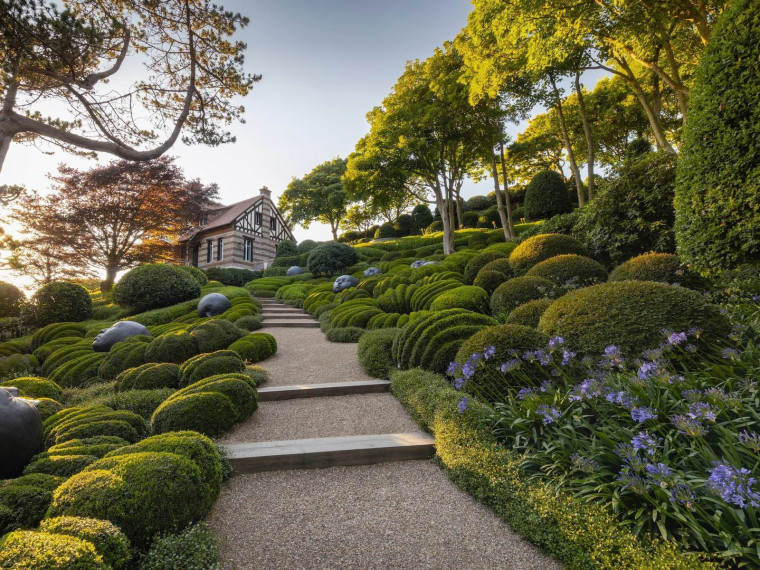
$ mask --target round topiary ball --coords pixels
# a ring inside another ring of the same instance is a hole
[[[478,274],[473,283],[473,285],[483,288],[490,295],[498,286],[507,281],[509,277],[503,273],[498,271],[492,271],[484,269],[481,269]]]
[[[546,310],[554,301],[554,299],[545,298],[543,299],[537,299],[524,303],[511,311],[505,320],[505,324],[515,324],[537,328],[540,318]]]
[[[182,265],[178,266],[181,270],[185,271],[195,279],[201,287],[206,286],[209,282],[208,278],[205,272],[196,267],[189,265]]]
[[[484,252],[472,257],[465,266],[463,276],[465,283],[472,284],[479,271],[491,262],[499,259],[503,259],[505,256],[498,252]]]
[[[681,285],[688,288],[699,289],[705,286],[705,281],[698,275],[691,272],[681,261],[678,255],[652,252],[640,255],[629,260],[615,268],[610,275],[609,281],[623,281],[627,280],[644,281],[651,281]]]
[[[479,313],[487,314],[489,306],[489,298],[488,294],[483,288],[476,286],[462,286],[447,291],[436,297],[431,305],[430,310],[434,311],[438,311],[455,308],[460,308]]]
[[[7,317],[15,317],[20,314],[21,308],[26,299],[23,293],[15,286],[6,282],[0,281],[0,318]]]
[[[566,184],[561,175],[553,171],[546,170],[538,173],[533,177],[526,190],[524,205],[524,214],[526,221],[532,221],[546,219],[556,215],[569,212],[572,208],[568,193]]]
[[[644,350],[656,347],[663,341],[663,331],[684,332],[695,327],[702,330],[701,339],[708,342],[722,338],[731,330],[728,322],[715,306],[707,304],[701,294],[679,286],[640,281],[621,281],[604,283],[570,292],[553,303],[540,318],[539,330],[551,336],[562,336],[571,348],[585,354],[601,354],[608,345],[616,345],[628,355],[638,355]]]
[[[309,254],[307,261],[307,270],[315,276],[323,276],[336,274],[355,264],[357,260],[357,255],[355,249],[347,245],[335,242],[329,242],[320,245],[313,249]]]
[[[542,277],[551,281],[560,288],[571,289],[588,286],[606,281],[607,277],[607,271],[603,265],[587,257],[574,254],[565,254],[552,257],[537,264],[528,271],[526,275]]]
[[[299,249],[297,245],[292,240],[286,239],[279,243],[276,249],[275,257],[289,257],[299,255]]]
[[[434,220],[425,230],[425,234],[429,234],[443,231],[443,225],[442,221],[438,220]]]
[[[553,294],[555,287],[551,281],[540,277],[530,276],[524,276],[511,279],[497,287],[491,296],[490,302],[492,314],[496,316],[506,315],[519,306],[529,301],[548,297]]]
[[[384,329],[373,330],[365,332],[359,340],[358,349],[358,357],[361,364],[366,373],[375,378],[379,378],[383,379],[388,378],[390,371],[393,367],[392,352],[391,353],[393,342],[398,332],[398,328],[382,328]]]
[[[463,228],[476,228],[478,223],[479,215],[476,211],[467,211],[462,214],[462,218],[461,223]]]
[[[65,567],[87,570],[106,570],[112,567],[100,556],[91,542],[73,536],[28,530],[17,530],[2,537],[0,541],[0,567],[34,570],[42,570],[62,567],[61,563],[65,561]]]
[[[526,240],[517,246],[509,256],[510,263],[516,274],[520,275],[524,274],[532,267],[542,261],[563,254],[574,254],[587,256],[588,252],[583,244],[573,237],[561,234],[540,234]]]
[[[197,280],[185,271],[176,266],[165,264],[147,264],[136,267],[124,275],[116,285],[113,292],[113,296],[116,303],[122,306],[132,307],[140,311],[164,307],[199,297],[201,293],[201,288]]]
[[[43,326],[53,323],[69,321],[77,322],[89,319],[92,315],[92,302],[88,292],[84,287],[73,283],[63,282],[51,282],[37,290],[32,299],[33,313],[37,326]]]

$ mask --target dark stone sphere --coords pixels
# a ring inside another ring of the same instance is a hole
[[[411,268],[415,269],[421,267],[421,266],[426,264],[426,261],[424,260],[417,260],[411,264]]]
[[[142,324],[132,321],[119,321],[109,328],[101,330],[99,335],[96,336],[92,345],[93,350],[97,352],[108,352],[115,344],[128,338],[140,335],[151,336],[150,331]]]
[[[219,293],[210,293],[201,298],[197,308],[198,315],[201,317],[210,317],[222,314],[227,310],[231,308],[231,302],[227,297]]]
[[[342,275],[336,279],[334,283],[332,288],[334,293],[338,293],[344,290],[355,286],[359,284],[358,280],[354,277],[350,275]]]
[[[286,275],[288,276],[292,276],[299,275],[304,273],[303,269],[298,266],[292,266],[287,270]]]
[[[33,456],[42,450],[42,423],[40,415],[36,407],[36,401],[14,397],[9,391],[0,388],[0,459],[0,479],[9,479],[21,475],[23,469]]]
[[[383,273],[382,272],[379,268],[375,267],[371,267],[367,269],[363,272],[364,276],[368,277],[381,275]]]

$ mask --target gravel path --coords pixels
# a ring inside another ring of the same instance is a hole
[[[357,435],[365,435],[407,432],[420,432],[419,427],[409,416],[395,397],[388,393],[325,397],[263,402],[251,419],[237,426],[220,439],[221,443],[233,443]]]
[[[562,567],[515,534],[488,509],[458,489],[432,461],[408,461],[367,466],[260,473],[235,476],[226,484],[209,520],[223,541],[222,551],[225,562],[239,569],[457,569],[553,569]]]

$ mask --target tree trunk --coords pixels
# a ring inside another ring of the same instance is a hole
[[[443,242],[444,254],[447,255],[453,253],[453,248],[452,229],[449,218],[447,205],[442,193],[439,180],[433,188],[437,208],[440,214],[443,227]]]
[[[584,131],[584,134],[587,146],[587,180],[588,196],[589,200],[594,199],[595,191],[594,172],[595,152],[594,143],[591,128],[588,120],[582,88],[580,81],[580,71],[577,70],[575,76],[575,84],[579,107],[579,112]]]
[[[455,197],[452,192],[448,189],[446,189],[446,199],[450,230],[448,238],[449,238],[451,250],[453,254],[454,248],[454,244],[453,246],[455,232],[457,227],[456,225],[455,210],[455,204],[454,206]]]
[[[505,208],[507,214],[508,228],[511,239],[516,236],[512,211],[511,199],[509,195],[506,167],[504,148],[504,144],[503,140],[499,140],[499,147],[500,159],[503,182],[503,196]]]
[[[0,171],[1,173],[6,156],[13,138],[17,131],[12,126],[11,116],[16,100],[18,85],[14,78],[8,82],[6,89],[6,93],[0,113]]]
[[[494,181],[494,189],[497,205],[497,209],[506,241],[512,238],[508,216],[502,198],[499,182],[499,178],[495,154],[492,149],[490,155],[491,160],[492,174]]]
[[[106,279],[101,282],[101,293],[105,294],[109,292],[113,287],[119,269],[118,266],[113,265],[109,265],[106,269]]]
[[[568,154],[568,160],[572,172],[575,179],[575,183],[580,207],[585,204],[585,198],[583,192],[583,184],[580,178],[580,172],[577,165],[569,136],[562,106],[560,94],[556,86],[556,82],[553,74],[550,74],[549,76],[555,97],[555,107],[557,111],[560,124],[562,137]]]

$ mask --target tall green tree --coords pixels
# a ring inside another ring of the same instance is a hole
[[[315,221],[330,225],[333,239],[337,241],[340,225],[345,216],[349,202],[343,182],[343,177],[346,171],[346,159],[337,157],[329,161],[320,164],[302,178],[292,180],[279,200],[279,207],[282,212],[287,215],[291,223],[300,224],[306,229]]]

